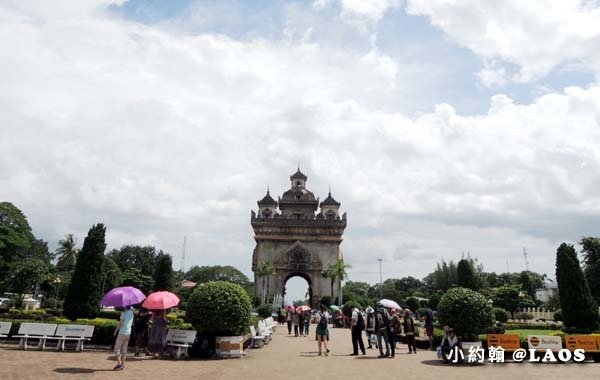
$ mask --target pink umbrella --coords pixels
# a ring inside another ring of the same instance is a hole
[[[151,310],[163,310],[177,306],[179,304],[180,300],[176,295],[170,292],[166,291],[161,291],[152,293],[147,297],[142,305],[145,308]]]
[[[302,306],[298,306],[296,310],[302,312],[306,311],[310,311],[312,309],[309,306],[305,305],[300,305]]]

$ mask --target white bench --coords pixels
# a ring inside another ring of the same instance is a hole
[[[261,335],[258,335],[254,326],[250,326],[251,333],[252,337],[252,347],[255,348],[261,348],[266,344],[269,342],[266,342],[266,337]]]
[[[53,337],[57,328],[57,324],[35,323],[29,323],[25,322],[20,325],[17,335],[13,336],[15,338],[20,338],[20,342],[18,348],[26,350],[27,348],[28,339],[32,338],[39,340],[37,348],[41,350],[45,350],[45,345],[46,339]]]
[[[166,339],[167,343],[167,346],[174,347],[178,347],[174,357],[178,360],[184,357],[188,357],[188,348],[192,346],[195,341],[197,332],[193,330],[187,330],[169,329]]]
[[[261,336],[265,336],[265,343],[267,343],[272,340],[272,330],[269,328],[264,320],[262,320],[258,322],[258,332]]]
[[[269,325],[273,332],[275,332],[278,325],[279,324],[275,321],[274,321],[273,317],[270,317],[266,319],[267,324]]]
[[[65,341],[69,340],[76,341],[77,345],[75,351],[83,351],[83,345],[84,341],[91,339],[94,330],[94,326],[90,325],[64,324],[59,324],[53,337],[48,337],[51,339],[58,339],[57,350],[64,351],[65,347]]]
[[[4,338],[8,337],[12,324],[12,322],[0,322],[0,338]]]

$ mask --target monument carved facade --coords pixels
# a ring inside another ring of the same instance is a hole
[[[326,199],[321,202],[306,187],[307,177],[299,170],[290,177],[292,187],[276,200],[272,198],[268,190],[264,198],[258,201],[258,212],[251,211],[251,224],[253,228],[256,245],[253,255],[252,268],[255,274],[255,287],[256,295],[260,300],[264,290],[269,301],[277,294],[285,295],[285,284],[291,278],[297,276],[304,278],[308,282],[310,303],[315,308],[323,296],[331,296],[334,302],[339,295],[340,281],[336,279],[334,285],[334,294],[331,294],[331,280],[322,274],[328,265],[342,259],[340,246],[346,225],[346,214],[339,215],[340,204],[329,193]],[[263,282],[257,271],[262,261],[270,262],[276,272],[268,278],[269,287],[263,290]]]

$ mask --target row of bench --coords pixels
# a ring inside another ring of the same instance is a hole
[[[25,322],[20,324],[17,335],[11,337],[21,339],[17,348],[27,350],[29,338],[38,340],[37,350],[45,350],[47,341],[57,341],[56,349],[59,351],[65,351],[65,341],[73,341],[78,342],[74,351],[83,351],[83,343],[90,340],[94,331],[94,326],[90,325],[66,324],[36,323],[31,323]],[[167,346],[171,347],[174,351],[173,355],[177,360],[188,356],[188,348],[192,346],[196,338],[196,331],[190,330],[185,330],[169,329],[167,336]],[[12,326],[12,322],[0,322],[0,338],[7,338]]]
[[[564,337],[564,347],[572,351],[576,349],[584,349],[586,353],[592,354],[596,354],[600,353],[600,336],[592,335],[568,335]],[[501,347],[506,351],[514,351],[521,348],[519,335],[513,334],[487,334],[487,341],[488,347]],[[557,351],[563,348],[563,338],[560,336],[528,335],[528,349],[549,349]]]
[[[272,340],[272,335],[275,331],[278,325],[271,316],[258,322],[258,333],[254,326],[250,326],[251,333],[252,337],[252,343],[251,347],[256,348],[261,348]]]

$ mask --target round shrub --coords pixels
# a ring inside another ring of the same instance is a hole
[[[362,306],[358,303],[354,301],[350,301],[348,302],[342,306],[342,311],[345,316],[350,316],[354,307],[359,307],[357,308],[362,309]]]
[[[408,297],[406,300],[406,304],[412,311],[416,311],[421,307],[420,304],[419,299],[418,299],[415,297]]]
[[[188,309],[186,312],[187,319],[199,333],[205,333],[220,336],[235,336],[245,334],[249,328],[252,304],[250,298],[245,290],[239,285],[223,281],[215,281],[198,285],[193,292],[188,300]]]
[[[506,323],[509,317],[508,312],[502,308],[496,307],[494,307],[493,310],[494,316],[496,321],[502,323]]]
[[[563,314],[561,309],[557,309],[559,310],[556,310],[553,316],[555,322],[556,321],[563,321]]]
[[[258,307],[257,307],[256,311],[260,317],[265,318],[271,317],[273,312],[273,305],[269,303],[265,303],[267,304],[263,304]]]
[[[469,289],[459,287],[448,290],[441,300],[438,306],[438,319],[442,325],[448,325],[454,329],[457,335],[461,337],[463,341],[477,341],[480,333],[484,332],[487,327],[493,324],[494,315],[492,306],[484,296],[479,293]]]

